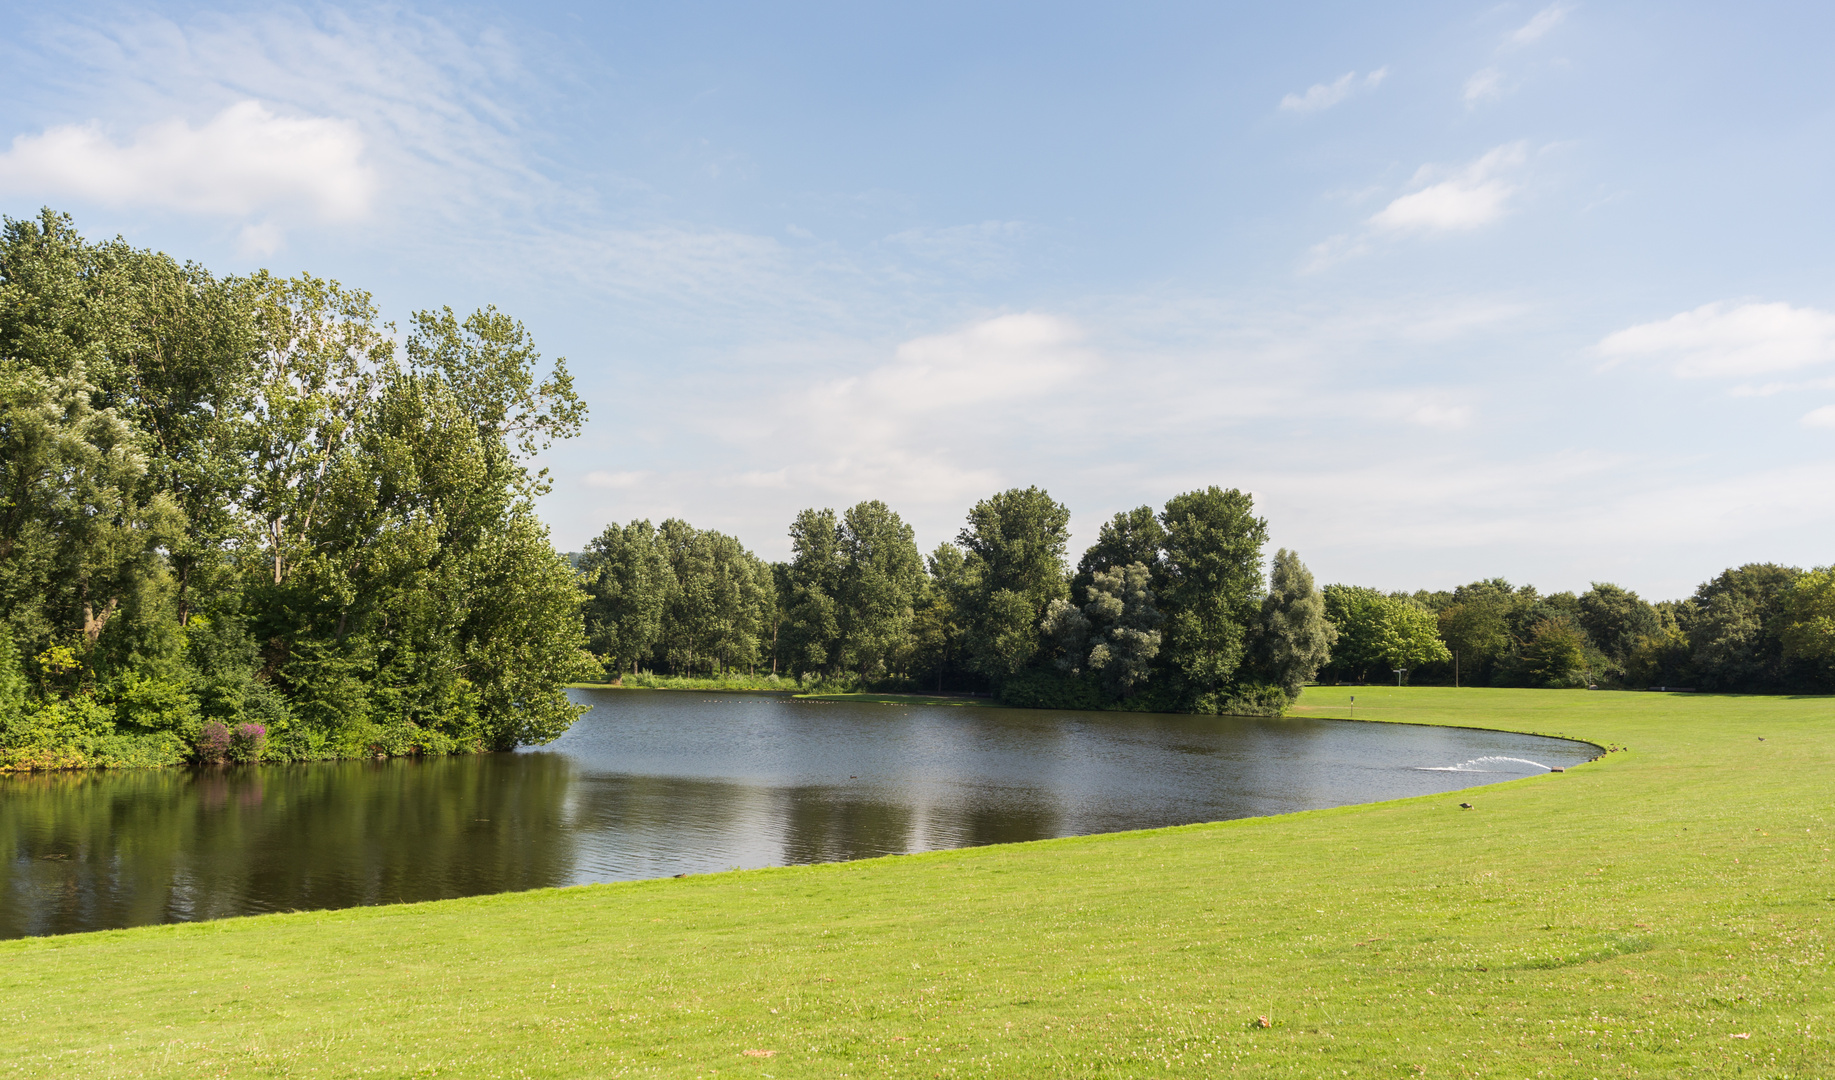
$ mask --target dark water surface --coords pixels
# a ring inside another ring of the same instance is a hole
[[[298,909],[342,907],[899,853],[1271,814],[1459,789],[1579,763],[1597,752],[1588,744],[1495,732],[1304,719],[1277,720],[810,702],[763,696],[592,690],[573,693],[595,707],[555,744],[519,753],[419,760],[0,777],[0,937],[17,937]]]

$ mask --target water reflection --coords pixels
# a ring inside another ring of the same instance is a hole
[[[1576,763],[1594,752],[1584,744],[1488,732],[1333,722],[852,705],[749,697],[585,690],[594,710],[551,747],[510,755],[229,769],[3,777],[0,788],[0,935],[14,937],[292,909],[342,907],[756,866],[814,862],[1238,817],[1444,791]]]
[[[147,771],[7,777],[0,785],[0,833],[9,856],[0,866],[0,935],[14,937],[294,909],[327,908],[450,897],[566,883],[575,865],[575,834],[563,826],[572,767],[560,757],[487,756],[419,761],[351,762],[201,771]]]

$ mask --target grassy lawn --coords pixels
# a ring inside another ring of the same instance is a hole
[[[1263,819],[849,863],[0,943],[1,1071],[56,1076],[936,1076],[1557,1077],[1835,1077],[1835,969],[1828,954],[1835,915],[1835,699],[1483,690],[1357,688],[1356,717],[1561,733],[1624,749],[1567,772],[1444,796]],[[1307,715],[1347,716],[1349,689],[1319,688],[1300,703]]]

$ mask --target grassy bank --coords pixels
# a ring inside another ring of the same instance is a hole
[[[841,864],[0,943],[4,1070],[27,1076],[788,1076],[1811,1077],[1835,1075],[1830,933],[1835,914],[1830,791],[1835,778],[1835,700],[1532,691],[1358,688],[1356,716],[1568,734],[1622,749],[1571,771],[1450,795],[1264,819]],[[1345,716],[1351,689],[1319,688],[1301,700],[1302,713]]]

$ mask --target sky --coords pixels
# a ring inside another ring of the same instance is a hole
[[[924,548],[952,539],[974,501],[1007,487],[1039,485],[1072,509],[1072,561],[1112,513],[1212,484],[1252,491],[1274,545],[1296,549],[1320,579],[1413,591],[1497,576],[1553,591],[1613,580],[1653,599],[1680,598],[1728,565],[1835,562],[1835,64],[1835,6],[1808,3],[772,4],[43,5],[0,2],[0,214],[68,211],[90,237],[115,236],[226,272],[314,273],[369,290],[397,323],[419,308],[496,306],[524,321],[545,357],[564,357],[592,413],[583,434],[543,456],[555,485],[539,507],[560,549],[578,549],[610,522],[677,516],[782,559],[796,511],[881,498],[913,525]]]

